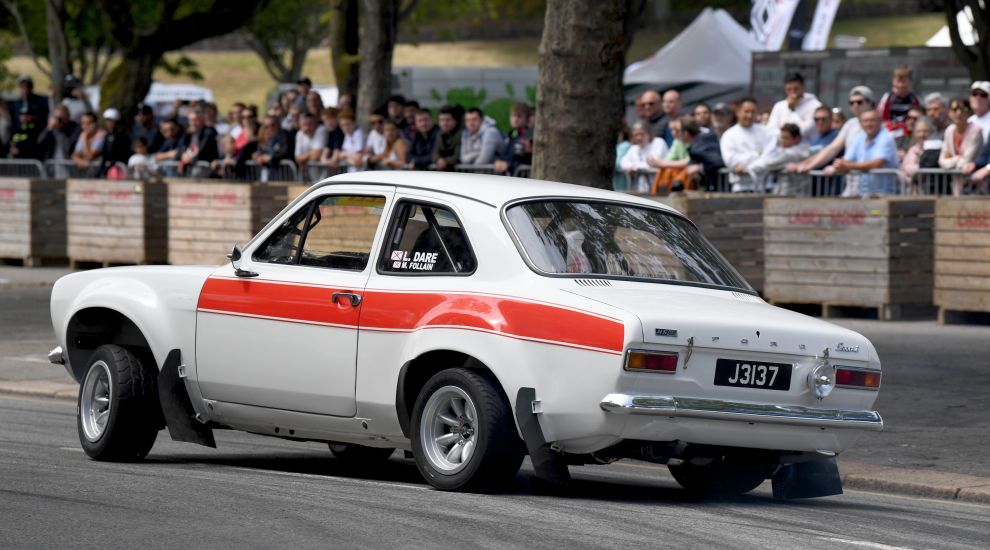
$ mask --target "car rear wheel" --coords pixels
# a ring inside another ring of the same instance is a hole
[[[420,392],[414,407],[412,419],[412,446],[416,464],[425,479],[440,490],[486,490],[511,479],[518,472],[524,453],[524,446],[516,431],[511,408],[500,388],[490,375],[462,368],[443,370],[429,379]]]
[[[715,457],[710,463],[700,465],[687,461],[677,465],[668,465],[668,469],[676,481],[687,491],[700,496],[735,496],[747,493],[762,484],[767,478],[767,472],[763,463],[726,455]]]
[[[349,466],[364,466],[379,463],[389,459],[394,452],[393,448],[377,448],[354,444],[331,442],[328,445],[330,450],[336,459]]]
[[[154,443],[160,428],[160,411],[156,389],[157,371],[153,366],[145,366],[134,354],[118,345],[102,345],[91,356],[80,390],[77,409],[77,427],[82,448],[88,456],[97,460],[110,461],[124,461],[140,459],[147,455]]]

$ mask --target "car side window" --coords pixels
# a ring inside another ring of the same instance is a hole
[[[439,206],[406,201],[397,204],[380,266],[382,272],[397,274],[468,274],[475,271],[477,263],[465,233],[458,219],[449,209]]]
[[[277,229],[253,255],[254,261],[281,264],[296,264],[299,250],[300,250],[306,221],[309,219],[315,200],[300,208]]]
[[[378,226],[386,201],[384,197],[372,196],[324,196],[303,207],[274,233],[269,238],[255,255],[255,260],[261,261],[360,271],[367,265]]]

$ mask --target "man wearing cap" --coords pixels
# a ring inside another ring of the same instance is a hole
[[[814,112],[821,104],[817,97],[812,94],[806,92],[804,79],[801,74],[796,72],[788,75],[785,79],[784,85],[785,99],[777,102],[771,111],[767,126],[775,135],[779,133],[785,124],[791,123],[797,125],[801,131],[802,137],[806,139],[810,137],[814,129]]]
[[[713,114],[713,130],[717,137],[721,138],[724,133],[735,124],[735,115],[733,109],[726,102],[719,102],[714,107],[712,112]]]
[[[986,81],[974,81],[971,86],[970,105],[974,114],[968,120],[969,123],[975,123],[980,126],[984,143],[990,142],[990,109],[990,82]]]
[[[788,171],[804,173],[817,168],[822,167],[831,162],[862,129],[858,117],[864,112],[873,110],[875,105],[873,91],[866,86],[861,85],[851,88],[849,95],[849,103],[852,116],[844,123],[837,136],[826,146],[814,156],[799,163],[788,165]]]
[[[103,114],[105,133],[101,157],[103,161],[103,167],[101,175],[110,167],[115,163],[119,162],[126,165],[131,154],[131,149],[128,137],[122,128],[121,121],[121,116],[118,110],[114,108],[107,108]]]
[[[24,109],[26,104],[28,106],[35,122],[47,120],[49,112],[48,97],[33,93],[34,86],[33,79],[27,75],[21,75],[18,80],[19,96],[17,100],[10,103],[12,116],[18,116]],[[17,132],[19,128],[19,120],[15,119],[12,123],[11,133]]]
[[[38,140],[40,133],[40,129],[36,123],[36,112],[29,103],[23,102],[18,113],[18,128],[11,133],[10,152],[10,158],[42,160],[42,149],[39,145]]]

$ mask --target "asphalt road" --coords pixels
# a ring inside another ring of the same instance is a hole
[[[131,547],[168,547],[309,548],[313,547],[484,548],[532,547],[823,548],[985,548],[990,535],[990,507],[856,492],[820,499],[782,502],[771,500],[768,483],[750,495],[729,500],[692,501],[660,467],[641,463],[572,468],[575,482],[569,493],[545,494],[525,467],[513,485],[496,495],[443,493],[423,483],[412,462],[398,454],[370,471],[342,469],[323,444],[291,442],[234,432],[219,432],[217,450],[172,442],[163,431],[147,460],[139,463],[115,464],[91,461],[79,450],[72,402],[0,396],[0,548]]]
[[[990,415],[990,326],[938,326],[933,321],[889,322],[854,320],[836,320],[840,324],[867,335],[877,348],[884,367],[883,386],[876,406],[885,419],[886,429],[881,433],[865,435],[852,449],[843,454],[844,459],[880,465],[926,469],[990,477]],[[48,307],[50,288],[0,288],[0,380],[46,379],[66,382],[70,380],[62,368],[49,365],[45,356],[54,341]]]

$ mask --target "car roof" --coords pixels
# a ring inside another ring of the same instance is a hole
[[[626,202],[673,211],[675,210],[657,201],[632,195],[584,186],[534,179],[481,174],[429,171],[363,171],[337,175],[317,183],[313,188],[346,183],[379,184],[433,191],[465,197],[500,208],[507,203],[521,199],[543,197],[580,198]]]

